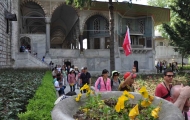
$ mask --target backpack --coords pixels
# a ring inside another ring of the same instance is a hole
[[[113,85],[113,79],[111,79],[111,88]],[[118,79],[119,85],[121,81],[119,80],[121,79]]]

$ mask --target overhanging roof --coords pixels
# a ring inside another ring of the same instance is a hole
[[[124,2],[113,2],[114,10],[115,12],[119,12],[122,16],[129,17],[139,17],[148,16],[152,16],[154,20],[154,24],[155,26],[165,22],[169,22],[170,20],[170,9],[166,8],[157,7],[142,5],[136,4],[132,4],[131,7],[128,3]],[[90,10],[109,11],[108,10],[108,2],[102,2],[95,1],[93,2],[92,3],[92,7],[91,5]]]

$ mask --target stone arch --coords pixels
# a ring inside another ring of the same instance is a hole
[[[62,2],[60,3],[55,5],[52,10],[50,14],[52,16],[55,10],[59,7],[63,5],[67,5],[66,2]],[[75,7],[68,5],[69,6],[73,8],[76,12],[77,16],[79,17],[78,9],[75,8]]]
[[[29,12],[24,16],[29,16],[33,14],[36,14],[40,16],[45,16],[39,12],[35,11],[31,11],[33,12]]]
[[[21,38],[20,36],[19,43],[19,48],[20,48],[22,47],[20,46],[25,46],[27,48],[31,51],[31,38],[28,36],[22,36]],[[21,53],[21,48],[20,50]]]
[[[35,0],[25,0],[21,3],[21,7],[28,3],[29,2],[33,2],[39,5],[42,9],[45,15],[46,16],[47,16],[47,12],[43,6],[39,1]]]
[[[85,22],[86,24],[87,20],[93,16],[97,15],[101,16],[107,20],[109,23],[109,18],[105,15],[99,12],[95,12],[91,14],[85,18],[82,24],[82,28],[81,30],[82,34],[85,26]]]

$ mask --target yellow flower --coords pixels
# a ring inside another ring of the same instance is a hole
[[[82,95],[83,94],[79,93],[78,96],[81,97]]]
[[[76,101],[78,102],[80,99],[79,97],[76,97],[75,100]]]
[[[143,86],[139,91],[141,95],[145,98],[148,98],[148,93],[145,86]]]
[[[82,109],[84,112],[88,112],[88,110],[89,109],[86,108]]]
[[[158,115],[160,111],[160,107],[155,108],[154,110],[152,110],[151,114],[154,118],[158,118]]]
[[[125,90],[123,93],[123,95],[125,95],[130,98],[134,99],[134,95],[133,95]]]
[[[152,102],[148,100],[144,100],[141,102],[141,106],[146,107],[148,107],[151,103]]]
[[[121,109],[124,109],[124,104],[126,100],[127,100],[129,99],[125,96],[123,95],[119,97],[118,102],[120,103],[121,107]]]
[[[86,92],[86,96],[89,96],[91,92],[91,90],[88,90],[87,94]]]
[[[149,95],[149,97],[148,97],[150,102],[152,102],[154,100],[154,96]]]
[[[88,91],[90,88],[87,84],[87,83],[81,88],[80,89],[80,90],[84,90],[84,89]]]
[[[75,101],[77,101],[77,103],[80,99],[82,95],[80,92],[77,97],[76,96]]]
[[[121,109],[124,109],[125,106],[124,105],[125,101],[129,99],[125,96],[123,95],[119,97],[117,103],[115,107],[116,112],[120,112]]]
[[[129,115],[130,119],[135,119],[136,116],[139,115],[138,103],[134,108],[130,110]]]
[[[120,112],[121,108],[121,107],[120,103],[117,103],[115,107],[116,112]]]

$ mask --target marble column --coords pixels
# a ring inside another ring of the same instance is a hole
[[[105,38],[100,38],[100,49],[105,49]]]
[[[20,11],[19,13],[20,9],[20,0],[12,0],[11,3],[12,1],[11,5],[12,3],[11,9],[11,13],[16,14],[17,20],[18,21],[12,21],[11,26],[11,33],[12,31],[11,38],[11,59],[15,60],[16,58],[16,53],[19,52],[19,46],[20,48],[19,43],[19,38],[20,34],[19,29],[20,15]]]
[[[46,23],[46,54],[49,54],[50,44],[50,29],[51,17],[46,17],[45,21]]]

